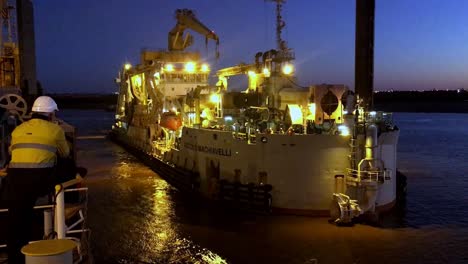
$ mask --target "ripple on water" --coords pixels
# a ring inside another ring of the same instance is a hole
[[[468,259],[468,214],[467,199],[468,184],[466,158],[468,154],[468,115],[432,114],[395,114],[396,121],[401,130],[398,158],[398,167],[408,176],[408,190],[406,205],[389,218],[386,228],[375,228],[358,225],[353,228],[337,228],[326,223],[326,219],[315,219],[290,217],[244,218],[192,206],[164,181],[122,149],[104,140],[80,140],[81,149],[79,155],[80,163],[88,165],[90,173],[87,181],[90,188],[89,209],[89,222],[93,231],[92,236],[96,263],[304,263],[316,257],[320,263],[420,263],[465,263]],[[412,122],[420,118],[420,122]]]
[[[90,189],[89,212],[89,221],[93,231],[93,240],[96,262],[133,263],[226,263],[220,256],[205,248],[199,246],[179,233],[179,225],[175,212],[173,194],[176,190],[154,173],[127,154],[118,152],[117,157],[108,169],[109,178],[91,174],[87,179]]]

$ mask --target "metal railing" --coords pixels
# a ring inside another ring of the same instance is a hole
[[[56,185],[55,189],[56,193],[55,208],[55,230],[58,239],[62,239],[67,238],[66,236],[67,234],[88,232],[90,230],[83,228],[79,230],[73,230],[76,226],[85,221],[85,218],[83,214],[83,208],[78,211],[80,218],[69,227],[66,225],[65,208],[65,192],[87,192],[88,188],[84,187],[80,188],[66,189],[72,186],[82,182],[84,180],[80,177],[82,176],[78,176],[74,179],[58,185]]]
[[[39,210],[54,209],[54,223],[47,222],[44,216],[44,237],[49,237],[51,234],[46,233],[51,226],[53,226],[53,232],[51,232],[56,234],[55,239],[69,239],[75,241],[77,244],[79,260],[74,263],[78,263],[83,259],[81,240],[74,237],[67,237],[67,235],[87,232],[91,231],[82,224],[86,221],[87,201],[87,193],[88,189],[87,187],[75,188],[69,188],[84,181],[81,176],[77,175],[75,179],[59,184],[55,186],[55,204],[39,205],[33,208]],[[65,192],[85,192],[86,196],[83,203],[82,201],[79,208],[74,216],[77,215],[78,219],[67,227],[66,219]],[[0,213],[8,212],[8,209],[0,209]],[[5,248],[7,244],[0,244],[0,248]]]
[[[254,144],[256,143],[256,139],[257,135],[256,133],[250,133],[252,134],[240,132],[232,132],[233,138],[242,141],[246,141],[250,144]]]
[[[357,183],[364,183],[379,182],[383,182],[388,179],[387,175],[389,171],[388,170],[370,171],[362,171],[364,170],[359,171],[354,169],[349,169],[348,167],[347,172],[347,181]]]

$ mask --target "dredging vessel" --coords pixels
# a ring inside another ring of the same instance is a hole
[[[372,92],[356,89],[356,95],[344,85],[331,85],[325,84],[302,87],[297,84],[293,62],[296,54],[280,36],[285,23],[281,16],[284,0],[273,0],[276,4],[276,20],[277,48],[257,53],[250,64],[241,64],[218,70],[216,85],[209,86],[210,67],[197,53],[184,50],[192,44],[192,36],[183,33],[185,29],[191,29],[219,43],[218,36],[200,22],[192,11],[185,9],[176,11],[177,24],[169,33],[168,50],[142,51],[140,64],[133,66],[125,63],[116,80],[119,87],[119,97],[111,136],[141,158],[165,179],[183,191],[198,193],[211,199],[225,201],[248,208],[296,214],[331,215],[339,222],[349,222],[354,217],[365,213],[392,207],[396,199],[396,155],[399,130],[392,122],[392,114],[371,111]],[[357,53],[362,44],[373,40],[373,21],[364,19],[361,13],[356,24],[363,23],[367,31],[372,30],[372,34],[356,34]],[[246,75],[249,83],[243,91],[229,90],[229,78],[235,75]],[[356,85],[369,86],[369,82],[359,82],[373,77],[364,71],[364,77],[356,80]],[[373,8],[363,11],[365,16],[373,16]],[[369,62],[364,62],[364,68],[369,66]]]

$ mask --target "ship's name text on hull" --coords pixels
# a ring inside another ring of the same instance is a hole
[[[208,153],[223,156],[231,156],[231,149],[218,148],[209,146],[206,146],[189,143],[184,143],[184,147],[191,150],[195,151]]]

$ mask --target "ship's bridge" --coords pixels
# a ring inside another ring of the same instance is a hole
[[[208,81],[208,77],[210,70],[208,64],[204,63],[199,63],[192,61],[181,63],[171,63],[169,62],[162,64],[161,70],[155,74],[156,81],[159,82],[159,86],[163,92],[164,96],[181,96],[187,94],[187,91],[198,86],[203,86],[207,85]]]

